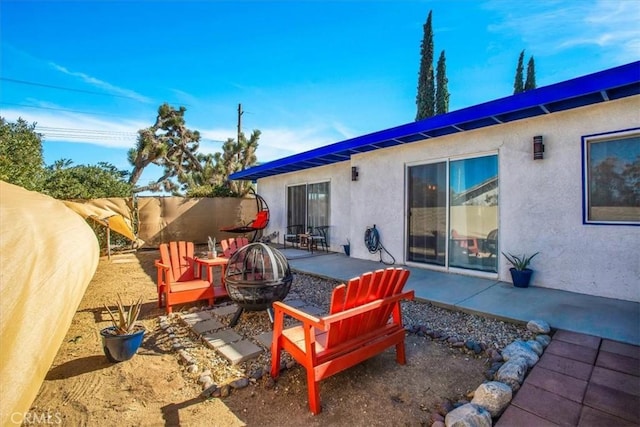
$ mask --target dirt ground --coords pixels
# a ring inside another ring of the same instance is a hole
[[[284,371],[274,386],[265,378],[241,389],[233,390],[229,397],[202,399],[196,374],[188,373],[171,347],[167,335],[159,326],[157,317],[165,312],[157,307],[154,260],[158,257],[156,251],[141,251],[135,254],[121,255],[102,259],[33,405],[32,411],[49,413],[64,426],[239,426],[321,426],[430,425],[430,413],[443,399],[458,400],[482,384],[487,358],[473,358],[442,343],[414,335],[407,336],[407,365],[401,366],[396,363],[394,350],[390,350],[321,383],[322,414],[312,416],[308,409],[305,372],[299,365]],[[147,330],[142,346],[132,360],[114,364],[107,361],[102,349],[99,331],[109,325],[104,303],[114,304],[119,293],[126,302],[144,294],[144,305],[141,318]],[[266,313],[262,313],[265,322],[269,321]]]

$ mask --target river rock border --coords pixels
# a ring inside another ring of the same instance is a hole
[[[435,340],[446,341],[452,347],[476,356],[485,355],[489,358],[491,365],[485,373],[487,380],[466,397],[472,400],[462,399],[454,403],[449,400],[443,400],[431,413],[431,427],[471,426],[476,427],[491,427],[494,421],[501,415],[511,402],[514,393],[518,391],[524,380],[527,373],[538,361],[544,350],[551,343],[550,326],[546,321],[537,319],[527,322],[527,330],[534,334],[535,339],[527,340],[516,340],[505,347],[502,351],[471,340],[461,341],[454,337],[447,337],[437,331],[428,331],[424,326],[414,325],[407,328],[407,332],[429,337]]]

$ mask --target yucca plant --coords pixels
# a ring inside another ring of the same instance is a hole
[[[510,254],[505,254],[503,251],[502,253],[510,264],[512,264],[515,269],[521,271],[527,269],[531,261],[539,252],[537,252],[530,256],[524,254],[521,256]]]
[[[105,306],[111,318],[114,328],[113,330],[115,335],[126,335],[135,332],[137,322],[140,312],[142,301],[142,296],[136,302],[132,302],[127,308],[124,305],[121,297],[118,293],[117,309],[118,307],[118,314],[117,318],[107,305],[105,303]]]

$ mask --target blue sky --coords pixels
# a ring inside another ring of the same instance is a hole
[[[262,131],[257,156],[262,163],[320,146],[414,121],[416,109],[415,102],[423,28],[428,12],[432,9],[435,56],[445,49],[451,111],[512,94],[515,69],[520,50],[535,58],[537,85],[544,86],[640,59],[640,2],[634,0],[576,1],[381,1],[126,1],[0,1],[1,72],[0,115],[11,122],[20,117],[37,124],[44,137],[45,163],[50,164],[63,157],[77,164],[95,164],[103,160],[130,171],[125,152],[134,146],[137,131],[153,124],[160,103],[186,107],[186,126],[202,133],[202,152],[219,152],[223,140],[236,137],[238,103],[243,105],[242,128],[248,136],[254,128]],[[156,177],[149,170],[140,183]]]

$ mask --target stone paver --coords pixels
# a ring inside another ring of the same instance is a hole
[[[604,351],[621,355],[634,358],[640,360],[640,347],[624,343],[612,341],[607,339],[603,339],[601,347],[601,351]]]
[[[579,419],[582,406],[578,403],[529,384],[526,380],[513,399],[512,404],[526,411],[534,414],[549,421],[562,425],[577,425]]]
[[[200,335],[206,332],[213,331],[220,329],[223,327],[222,323],[214,319],[207,320],[201,321],[191,325],[192,331],[198,335]]]
[[[242,336],[238,334],[232,329],[225,329],[216,332],[205,334],[202,338],[208,346],[216,349],[229,344],[235,342],[242,340]]]
[[[258,341],[261,344],[268,349],[271,347],[272,340],[273,338],[273,333],[272,331],[270,332],[265,332],[261,334],[254,337],[254,340]]]
[[[247,340],[242,340],[237,342],[228,344],[218,348],[217,351],[221,353],[225,357],[234,365],[259,356],[264,350],[251,342]]]
[[[637,427],[637,424],[628,421],[603,412],[589,407],[584,407],[581,416],[578,427],[603,427],[607,426],[624,427]]]
[[[590,377],[593,369],[592,365],[552,354],[547,352],[544,352],[538,363],[535,365],[543,368],[584,380],[588,380]]]
[[[540,367],[537,364],[526,377],[527,383],[569,399],[578,403],[582,402],[587,386],[587,381],[579,379]]]
[[[591,377],[590,382],[624,392],[636,396],[640,396],[640,379],[636,376],[631,375],[624,373],[615,371],[600,367],[594,367],[593,373]]]
[[[222,316],[226,316],[232,314],[233,314],[237,311],[238,307],[237,305],[233,304],[229,305],[214,308],[212,311],[215,315]]]
[[[294,299],[288,300],[290,299],[285,299],[283,302],[288,305],[295,308],[299,308],[305,306],[306,304],[303,300],[299,299]]]
[[[593,383],[589,383],[584,400],[584,404],[588,406],[637,424],[640,425],[640,397],[631,395],[618,390],[613,389]]]
[[[553,339],[570,343],[597,350],[600,346],[601,338],[596,336],[578,333],[573,332],[564,330],[559,330],[553,335]]]
[[[618,354],[601,351],[598,355],[596,366],[598,366],[636,376],[636,377],[640,376],[640,363],[638,359]]]
[[[556,427],[559,425],[512,405],[510,405],[501,416],[497,423],[496,422],[495,427],[527,427],[531,426],[540,427]]]
[[[554,338],[549,345],[544,351],[555,355],[568,358],[586,363],[593,364],[596,359],[597,354],[597,350],[590,348],[562,341],[556,341]]]
[[[180,314],[181,319],[186,323],[189,325],[192,325],[201,321],[203,321],[211,319],[211,315],[209,312],[205,311],[201,311],[192,313],[184,314]]]
[[[305,305],[301,307],[298,308],[302,311],[313,316],[321,316],[325,314],[323,310],[318,307],[314,305]]]

